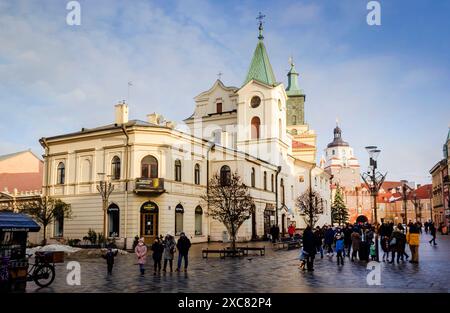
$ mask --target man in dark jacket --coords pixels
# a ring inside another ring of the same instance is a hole
[[[110,276],[112,273],[112,271],[114,263],[114,259],[117,255],[119,250],[113,251],[112,248],[108,248],[108,250],[106,254],[101,256],[105,259],[106,259],[107,265],[107,272]]]
[[[307,254],[306,258],[307,268],[308,271],[314,271],[314,269],[313,264],[316,252],[316,248],[315,244],[314,235],[312,231],[310,226],[307,226],[303,234],[303,239],[302,237],[303,243],[303,249]]]
[[[432,238],[429,242],[431,245],[432,241],[434,245],[437,245],[435,241],[436,237],[436,228],[433,222],[431,222],[429,226],[429,230],[432,237]]]
[[[179,239],[177,243],[177,248],[179,253],[178,258],[178,262],[177,271],[180,271],[182,262],[183,257],[184,259],[184,265],[185,271],[187,271],[188,263],[188,252],[191,246],[191,242],[190,241],[187,237],[184,232],[182,232]]]
[[[347,224],[347,227],[343,230],[344,236],[344,245],[346,252],[346,256],[349,257],[350,257],[350,253],[352,242],[351,235],[353,231],[352,228],[350,224]]]
[[[324,244],[326,248],[327,252],[327,256],[333,256],[333,249],[332,247],[334,240],[335,233],[331,226],[325,231],[324,240]]]
[[[317,226],[313,234],[314,234],[314,238],[316,249],[316,253],[319,252],[320,252],[321,256],[322,259],[323,257],[323,246],[322,248],[323,240],[323,235],[321,230],[319,226]]]
[[[160,272],[161,270],[161,262],[164,249],[164,247],[162,244],[160,239],[159,238],[155,238],[155,240],[151,247],[152,252],[153,250],[153,255],[152,255],[154,262],[154,273],[155,275],[157,271]]]

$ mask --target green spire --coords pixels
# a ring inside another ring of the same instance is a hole
[[[287,75],[288,77],[288,85],[286,89],[286,92],[288,96],[302,95],[303,94],[298,85],[298,78],[299,74],[296,70],[295,68],[295,64],[293,62],[291,57],[290,63],[291,67],[290,70]]]
[[[263,42],[264,37],[262,33],[263,33],[263,26],[262,19],[264,16],[260,14],[257,18],[260,20],[259,25],[259,30],[258,43],[254,52],[250,67],[247,74],[245,81],[243,85],[247,84],[251,79],[264,83],[268,85],[276,85],[276,79],[272,69],[266,49]]]

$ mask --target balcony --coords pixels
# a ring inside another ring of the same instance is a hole
[[[135,187],[134,192],[137,194],[148,194],[157,195],[161,194],[165,192],[164,185],[164,179],[162,178],[137,178],[135,181]]]

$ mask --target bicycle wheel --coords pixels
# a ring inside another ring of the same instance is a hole
[[[42,264],[37,267],[33,273],[33,279],[36,284],[41,287],[46,287],[50,285],[53,281],[55,277],[55,269],[53,265],[47,264]]]

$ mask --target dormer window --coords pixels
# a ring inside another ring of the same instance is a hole
[[[217,102],[216,105],[216,112],[218,113],[222,113],[222,102]]]

